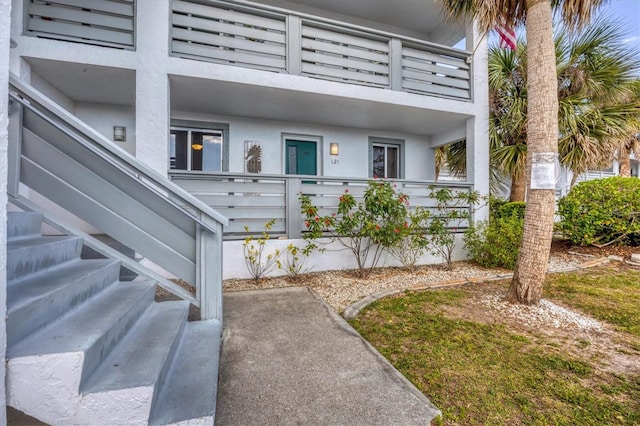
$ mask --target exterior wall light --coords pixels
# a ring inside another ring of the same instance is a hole
[[[330,154],[333,155],[338,155],[339,153],[339,144],[337,143],[330,143]]]
[[[191,146],[191,148],[195,151],[199,151],[203,149],[203,145],[200,143],[193,143]]]
[[[113,140],[119,142],[126,142],[126,127],[124,126],[113,126]]]

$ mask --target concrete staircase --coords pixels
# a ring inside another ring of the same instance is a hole
[[[220,321],[187,322],[189,302],[154,302],[155,283],[151,281],[119,282],[120,262],[107,259],[86,260],[79,258],[84,241],[76,237],[47,237],[40,234],[42,215],[37,213],[9,213],[7,241],[7,404],[49,424],[90,424],[94,425],[199,423],[214,424],[221,329]]]

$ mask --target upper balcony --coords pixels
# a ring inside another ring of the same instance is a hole
[[[268,0],[270,4],[239,1],[195,0],[170,0],[169,56],[351,84],[465,101],[473,100],[472,78],[469,53],[444,45],[464,37],[464,27],[443,24],[439,10],[433,1],[409,1],[391,11],[384,0],[363,0],[351,2],[296,0],[290,1]],[[26,3],[25,35],[57,39],[124,49],[135,50],[136,46],[136,28],[136,0],[73,1],[69,0],[42,1],[33,0]]]

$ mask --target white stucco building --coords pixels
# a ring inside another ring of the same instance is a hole
[[[11,42],[9,68],[12,74],[44,94],[63,109],[156,172],[170,178],[231,220],[225,231],[225,277],[246,276],[240,247],[245,225],[257,233],[269,219],[276,219],[272,236],[298,239],[302,232],[296,195],[305,189],[326,213],[346,187],[359,195],[368,178],[397,179],[414,204],[429,205],[426,188],[435,178],[434,149],[464,139],[467,145],[467,171],[465,181],[455,180],[459,188],[488,193],[488,130],[486,43],[471,24],[449,22],[435,0],[412,0],[393,7],[381,0],[315,2],[311,0],[225,1],[203,0],[12,0],[11,5]],[[66,217],[60,208],[24,186],[21,191],[44,208]],[[326,266],[337,268],[354,266],[340,256],[323,259]],[[17,139],[21,129],[17,113],[12,118],[13,139]],[[82,223],[80,228],[90,233],[105,232]],[[315,175],[315,180],[303,180],[301,175]],[[482,219],[487,213],[481,209],[475,216]]]
[[[348,182],[376,177],[428,182],[435,178],[434,147],[465,139],[468,147],[467,183],[481,193],[488,193],[487,78],[485,40],[469,25],[447,22],[435,0],[414,0],[393,7],[381,0],[315,2],[310,0],[280,1],[137,0],[63,1],[13,0],[11,36],[17,47],[11,49],[10,70],[117,145],[162,175],[167,175],[231,219],[226,239],[242,238],[244,225],[259,230],[268,219],[275,218],[274,234],[298,238],[300,222],[291,205],[300,187],[285,176],[310,174],[330,179],[304,182],[326,184],[336,177]],[[270,193],[277,203],[254,202],[248,195]],[[264,179],[241,180],[242,175],[258,172]],[[235,197],[220,197],[224,184]],[[243,191],[238,188],[239,182],[255,184]],[[206,184],[191,178],[208,176]],[[225,269],[239,270],[234,262]],[[228,186],[230,174],[236,186]]]

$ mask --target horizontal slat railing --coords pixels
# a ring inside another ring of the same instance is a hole
[[[224,211],[231,222],[224,235],[225,239],[241,239],[249,235],[259,235],[264,229],[264,225],[272,219],[276,221],[270,233],[275,236],[286,236],[290,238],[300,238],[304,230],[299,200],[299,193],[307,194],[313,203],[319,210],[318,214],[322,216],[331,214],[337,210],[340,196],[348,190],[357,200],[361,200],[368,185],[369,179],[313,176],[312,181],[308,176],[223,173],[195,173],[171,172],[170,176],[173,182],[218,211]],[[394,181],[397,191],[408,194],[412,207],[420,206],[430,210],[436,214],[436,200],[429,196],[433,188],[449,188],[453,194],[471,191],[472,184],[452,182],[440,182],[405,180]],[[467,225],[452,223],[453,227],[463,228]],[[458,209],[470,210],[472,206],[464,205]],[[247,233],[245,226],[249,229]]]
[[[287,192],[285,176],[275,176],[223,174],[189,174],[172,172],[170,178],[179,186],[209,206],[224,213],[229,220],[229,226],[225,228],[225,239],[243,238],[248,234],[258,234],[263,230],[266,223],[272,219],[276,220],[271,232],[278,235],[286,235],[285,217]],[[245,227],[250,230],[247,234]]]
[[[384,87],[388,87],[390,83],[389,39],[375,39],[370,35],[364,34],[356,35],[338,31],[334,28],[320,28],[313,21],[302,20],[302,37],[301,70],[303,75],[324,79]]]
[[[135,48],[135,0],[25,0],[26,34],[40,37],[80,42],[82,43],[129,49]]]
[[[418,46],[414,47],[403,46],[402,53],[402,66],[403,70],[402,79],[402,85],[405,90],[423,93],[436,94],[448,97],[470,99],[471,95],[470,76],[470,67],[463,58],[426,51]]]
[[[15,163],[10,165],[18,170],[10,171],[9,176],[44,196],[187,283],[195,289],[195,298],[189,299],[201,308],[202,317],[221,319],[222,264],[221,259],[222,227],[228,223],[226,218],[112,144],[25,83],[11,76],[11,98],[22,104],[22,132],[19,146],[11,150],[17,153]],[[184,290],[166,280],[159,280],[159,285],[184,298]],[[17,198],[17,182],[10,182],[8,193]],[[148,276],[156,278],[155,272],[149,270]],[[205,293],[212,299],[203,299]]]
[[[178,56],[233,64],[238,66],[263,69],[273,71],[286,71],[286,51],[285,16],[279,15],[264,16],[228,10],[221,6],[200,4],[177,0],[172,1],[172,53]]]
[[[610,171],[597,171],[591,170],[582,174],[577,178],[576,182],[589,181],[587,180],[601,179],[609,177],[617,176],[616,172]]]
[[[470,53],[420,40],[305,14],[254,3],[217,0],[172,0],[171,54],[180,57],[305,76],[321,79],[463,100],[471,100],[471,69],[467,63]]]

